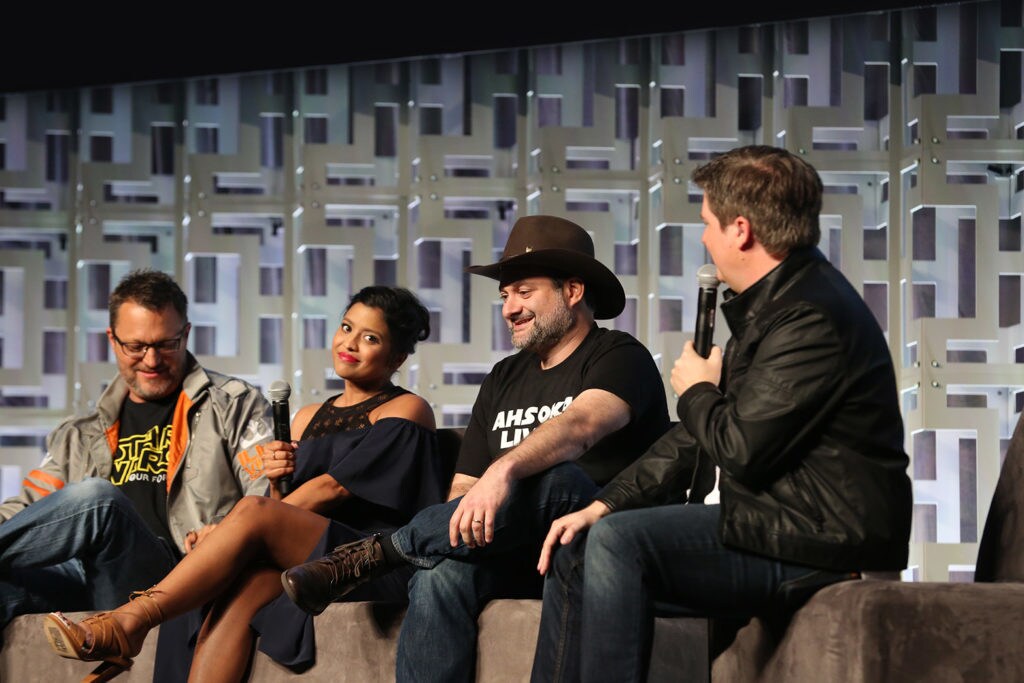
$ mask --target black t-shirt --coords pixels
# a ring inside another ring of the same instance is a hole
[[[128,399],[123,402],[120,414],[118,445],[113,461],[111,480],[129,498],[152,532],[157,536],[170,540],[171,536],[167,518],[167,457],[172,435],[172,419],[178,396],[176,392],[168,399],[138,403]]]
[[[565,410],[577,395],[588,389],[601,389],[616,395],[631,406],[631,420],[625,427],[601,440],[576,461],[596,483],[603,484],[640,455],[669,428],[670,422],[664,389],[657,367],[648,349],[628,333],[600,328],[595,324],[579,347],[566,359],[553,368],[542,370],[536,354],[521,351],[498,362],[482,383],[460,451],[456,472],[479,478],[493,460],[520,441],[541,423]]]

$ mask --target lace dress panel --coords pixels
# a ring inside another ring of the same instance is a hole
[[[359,403],[343,407],[337,407],[332,404],[342,394],[336,394],[328,399],[323,403],[310,421],[302,435],[302,440],[320,437],[335,433],[368,428],[370,424],[369,416],[372,411],[381,405],[402,394],[409,393],[406,389],[394,385],[390,385],[379,393],[372,396]]]

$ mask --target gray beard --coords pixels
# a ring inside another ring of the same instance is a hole
[[[529,335],[523,340],[518,343],[510,330],[512,346],[518,349],[536,352],[549,348],[559,341],[572,327],[574,322],[572,312],[563,302],[559,309],[553,313],[549,319],[543,322],[535,316]]]

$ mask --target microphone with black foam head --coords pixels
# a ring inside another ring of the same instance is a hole
[[[268,393],[271,402],[274,434],[274,439],[288,443],[291,442],[290,430],[289,401],[291,386],[285,380],[276,380],[269,386]],[[282,496],[287,496],[292,491],[292,476],[288,474],[278,479],[277,484]]]
[[[704,264],[697,270],[697,278],[699,287],[698,306],[694,338],[694,349],[701,357],[705,358],[709,356],[713,340],[718,287],[720,282],[717,276],[717,271],[714,264]]]

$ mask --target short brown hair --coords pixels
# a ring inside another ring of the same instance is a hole
[[[148,269],[138,269],[127,274],[118,284],[110,296],[108,304],[110,328],[115,328],[118,310],[123,303],[131,301],[151,311],[161,311],[171,305],[180,316],[187,323],[187,297],[172,277],[161,271]]]
[[[692,176],[693,182],[703,190],[710,209],[723,225],[728,225],[741,215],[750,221],[754,237],[772,256],[783,256],[795,248],[816,245],[820,239],[819,215],[821,210],[823,187],[818,173],[809,163],[784,149],[761,145],[753,145],[732,149],[695,170]]]

